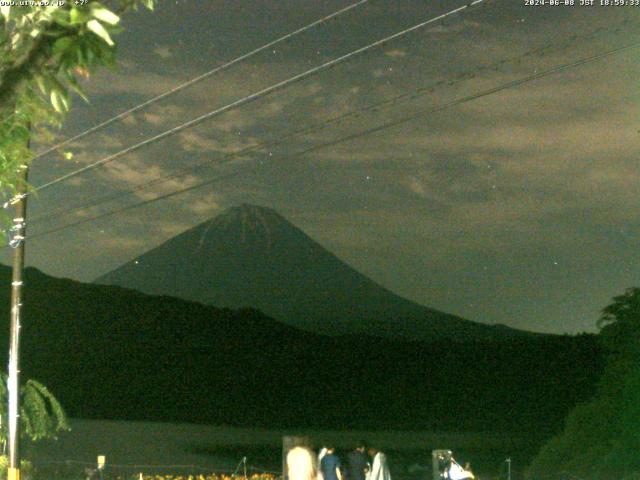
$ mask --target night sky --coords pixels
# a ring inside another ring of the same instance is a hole
[[[639,284],[640,185],[639,52],[638,47],[357,138],[295,157],[296,152],[485,91],[517,79],[640,41],[640,7],[526,6],[524,0],[497,0],[410,34],[271,95],[34,195],[30,200],[28,233],[33,234],[217,177],[212,185],[54,234],[35,238],[27,243],[27,263],[53,275],[89,281],[228,208],[243,202],[272,207],[339,257],[394,292],[425,305],[477,321],[555,333],[594,331],[599,311],[626,288]],[[77,98],[59,139],[65,138],[355,1],[335,0],[160,0],[155,13],[143,11],[125,17],[117,70],[99,72],[86,83],[90,105]],[[374,0],[344,15],[219,74],[74,144],[72,162],[55,155],[35,161],[30,178],[36,186],[165,130],[391,34],[464,4],[456,1]],[[86,211],[62,212],[93,198],[128,188],[208,159],[211,164],[182,177]],[[281,141],[292,131],[353,112],[342,121]],[[219,165],[215,162],[231,152],[266,142],[275,143]],[[389,99],[389,103],[375,111],[366,106]]]

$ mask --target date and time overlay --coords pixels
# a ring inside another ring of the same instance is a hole
[[[618,7],[631,6],[640,7],[640,0],[524,0],[524,5],[526,6],[563,7],[561,6],[570,7],[574,6],[591,7],[600,6],[605,7],[620,6]]]
[[[525,6],[537,7],[572,7],[576,6],[589,7],[594,7],[598,6],[603,7],[640,7],[640,0],[523,0]],[[0,6],[56,6],[61,7],[66,5],[81,6],[88,4],[88,0],[0,0]]]
[[[0,0],[0,6],[40,6],[45,7],[50,6],[59,7],[63,7],[67,5],[79,6],[83,6],[88,4],[90,0]]]

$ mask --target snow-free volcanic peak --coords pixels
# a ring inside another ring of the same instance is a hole
[[[98,279],[98,283],[111,284],[136,289],[149,294],[169,295],[221,307],[254,307],[281,321],[291,325],[324,333],[343,334],[365,333],[414,339],[450,338],[475,340],[518,335],[516,330],[479,324],[420,305],[400,297],[350,267],[272,209],[243,203],[184,232]]]
[[[288,223],[287,221],[274,210],[266,207],[257,206],[245,203],[239,206],[232,207],[210,221],[208,225],[216,225],[220,228],[228,231],[237,230],[240,235],[239,241],[242,243],[248,243],[252,241],[257,241],[262,242],[267,246],[272,246],[275,240],[275,236],[279,227]]]

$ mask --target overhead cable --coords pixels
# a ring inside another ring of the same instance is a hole
[[[178,85],[138,105],[131,108],[57,144],[50,147],[34,156],[33,160],[40,158],[71,143],[91,134],[127,117],[136,112],[148,106],[173,95],[241,62],[263,51],[273,47],[280,43],[284,42],[304,32],[320,25],[370,1],[368,0],[360,0],[354,3],[321,18],[307,25],[280,37],[268,43],[246,53],[234,59],[224,63],[204,73]]]
[[[577,60],[573,62],[560,65],[508,82],[472,95],[466,96],[438,106],[418,111],[410,115],[327,142],[314,146],[291,155],[287,159],[296,158],[315,151],[359,138],[406,123],[429,114],[435,113],[497,93],[511,88],[583,65],[587,64],[612,55],[618,54],[630,49],[640,47],[640,42],[624,46]],[[182,189],[177,190],[114,210],[106,212],[42,232],[30,235],[26,239],[31,239],[62,231],[73,227],[140,207],[194,190],[237,175],[237,172],[213,178]]]
[[[433,92],[438,88],[445,86],[450,87],[459,83],[473,78],[482,71],[491,70],[497,71],[501,67],[510,63],[518,62],[533,55],[543,55],[553,51],[557,52],[566,49],[577,41],[582,41],[593,38],[595,35],[619,29],[621,25],[627,23],[626,20],[620,24],[607,29],[598,28],[586,34],[580,35],[573,35],[563,42],[556,42],[489,64],[480,66],[472,70],[463,72],[450,79],[442,80],[364,106],[304,127],[293,131],[287,132],[276,139],[258,143],[227,154],[216,160],[207,159],[174,172],[151,179],[126,190],[113,192],[74,206],[64,206],[52,211],[48,211],[33,219],[32,222],[45,221],[51,221],[61,216],[67,216],[79,210],[85,210],[150,188],[184,176],[207,165],[214,163],[218,165],[226,163],[252,152],[285,144],[289,139],[308,133],[315,133],[347,119],[369,111],[376,111],[382,108],[388,108],[401,101],[408,101]]]
[[[470,3],[422,22],[341,56],[256,92],[179,125],[90,164],[34,188],[23,194],[15,196],[3,204],[3,208],[7,208],[20,200],[32,194],[45,189],[83,173],[106,164],[135,151],[193,127],[205,121],[220,115],[228,111],[257,100],[318,73],[340,64],[352,58],[426,26],[491,0],[475,0]]]

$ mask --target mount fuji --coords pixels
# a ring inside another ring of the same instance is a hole
[[[463,341],[506,339],[532,334],[500,325],[480,324],[418,304],[397,295],[350,267],[272,209],[244,204],[227,211],[184,232],[97,279],[96,283],[125,287],[154,295],[168,295],[209,305],[232,308],[253,307],[286,324],[318,333],[336,335],[355,335],[364,334],[411,340],[453,339]]]

